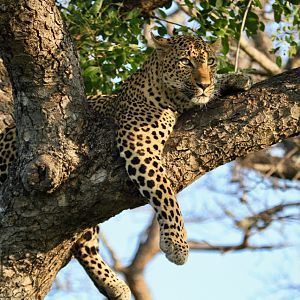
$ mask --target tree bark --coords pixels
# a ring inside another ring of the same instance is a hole
[[[13,87],[15,109],[14,114],[18,131],[18,146],[20,162],[20,176],[24,185],[27,190],[47,191],[49,192],[59,186],[78,165],[82,149],[80,149],[80,132],[87,116],[84,111],[84,91],[76,52],[71,41],[70,36],[64,27],[61,16],[53,1],[49,0],[42,3],[32,1],[2,1],[1,8],[0,24],[1,28],[0,41],[3,59],[9,73]]]
[[[12,82],[15,99],[15,115],[18,132],[18,160],[11,169],[9,178],[3,187],[0,205],[0,240],[1,250],[0,299],[42,299],[47,293],[59,269],[69,260],[73,237],[77,237],[86,228],[108,219],[125,209],[136,207],[146,203],[126,174],[123,160],[119,157],[115,144],[115,126],[112,121],[91,112],[84,101],[83,88],[78,61],[69,35],[53,2],[49,0],[41,2],[32,0],[0,0],[0,48]],[[165,148],[163,160],[174,189],[179,191],[200,176],[220,165],[247,154],[267,147],[287,137],[299,134],[300,100],[300,69],[296,69],[255,85],[249,91],[215,100],[202,110],[195,109],[185,113],[179,121]]]
[[[51,192],[67,179],[72,171],[76,169],[83,156],[85,151],[81,145],[81,131],[84,126],[87,115],[85,109],[87,105],[84,101],[84,91],[77,56],[69,35],[65,28],[60,14],[52,0],[42,1],[9,1],[1,0],[0,5],[0,44],[1,54],[9,74],[13,88],[15,109],[14,114],[18,132],[18,160],[11,179],[4,188],[1,201],[1,276],[0,299],[40,299],[47,293],[56,273],[62,265],[51,259],[60,253],[60,257],[63,261],[69,253],[70,243],[61,244],[54,242],[50,247],[42,242],[42,235],[46,234],[46,229],[52,226],[56,222],[54,217],[42,224],[34,218],[38,212],[35,205],[46,198],[37,194],[42,191]],[[43,215],[43,206],[40,202],[39,209],[39,214]],[[12,239],[15,229],[19,232],[18,237]],[[49,272],[47,277],[42,276],[42,272]],[[34,238],[34,231],[37,235],[37,239]],[[32,199],[39,199],[36,203]],[[51,255],[45,257],[46,252]]]

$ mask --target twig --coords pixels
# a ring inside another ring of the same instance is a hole
[[[186,14],[192,17],[195,17],[197,13],[197,11],[194,7],[196,6],[193,6],[192,10],[191,8],[187,8],[189,7],[185,4],[185,1],[181,0],[177,0],[175,1],[179,8]]]
[[[264,210],[258,213],[235,222],[236,226],[240,228],[245,232],[246,230],[250,230],[256,228],[259,232],[266,229],[268,227],[269,227],[274,220],[274,219],[271,218],[276,214],[282,211],[286,208],[293,207],[298,207],[300,206],[300,202],[291,202],[293,203],[280,204]],[[264,222],[263,226],[258,226],[258,221],[262,221]]]
[[[252,0],[249,0],[247,7],[244,14],[242,22],[240,31],[240,35],[237,48],[235,63],[235,74],[238,70],[238,65],[239,57],[240,47],[242,35],[244,29],[247,16],[248,13],[252,3]]]
[[[114,250],[110,245],[104,234],[101,232],[100,236],[103,243],[107,249],[112,259],[113,263],[113,269],[118,272],[122,272],[124,271],[124,267],[121,262],[119,258],[117,256]]]
[[[206,242],[189,241],[189,246],[191,250],[206,251],[212,251],[226,253],[233,251],[238,251],[249,250],[256,251],[267,250],[271,250],[280,249],[284,247],[288,247],[291,246],[286,244],[268,245],[254,245],[244,244],[243,240],[242,243],[235,245],[212,245]]]
[[[154,15],[153,15],[149,18],[160,20],[158,21],[162,21],[173,25],[180,26],[180,27],[184,25],[175,22],[169,21],[170,20],[160,18]],[[188,27],[186,28],[194,33],[197,32],[193,29]]]
[[[294,148],[287,153],[277,164],[272,167],[266,175],[267,176],[269,177],[270,176],[276,171],[277,168],[278,170],[279,165],[284,163],[294,155],[298,150],[298,148],[296,147]]]
[[[276,64],[267,56],[266,55],[249,44],[244,38],[240,37],[240,46],[242,50],[246,53],[253,59],[263,68],[269,73],[274,75],[280,73],[281,73],[282,69]],[[261,74],[264,75],[266,74]]]

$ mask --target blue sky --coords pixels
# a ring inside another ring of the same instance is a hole
[[[292,292],[283,289],[287,284],[300,283],[300,260],[299,245],[300,227],[296,224],[286,224],[282,226],[278,226],[256,238],[256,242],[261,243],[289,241],[295,245],[281,250],[254,252],[247,251],[236,253],[229,253],[225,254],[191,251],[188,262],[183,266],[172,265],[162,254],[157,255],[147,267],[145,275],[153,295],[154,300],[166,299],[179,300],[185,299],[226,300],[267,300],[300,299],[300,293],[294,297]],[[230,173],[230,164],[221,167],[211,172],[180,193],[179,198],[185,218],[189,218],[192,214],[197,215],[207,211],[213,211],[217,213],[221,202],[232,205],[233,210],[243,214],[243,209],[238,208],[238,202],[233,195],[227,196],[223,191],[233,192],[237,187],[229,185]],[[130,261],[142,232],[146,227],[151,217],[151,207],[146,206],[133,210],[129,210],[109,220],[102,225],[102,230],[120,258],[125,264]],[[46,300],[55,300],[64,299],[68,300],[103,299],[75,260],[74,260],[58,274],[58,279],[62,282],[69,278],[72,288],[69,292],[62,291],[52,292],[47,296]],[[209,241],[211,243],[239,243],[240,234],[228,221],[222,222],[206,221],[208,222],[187,224],[187,230],[190,238]],[[271,191],[264,188],[268,182],[260,178],[250,192],[262,201],[253,206],[259,208],[269,204],[285,201],[298,201],[299,186],[292,183],[292,187],[285,190]],[[104,250],[103,256],[109,261],[107,254]],[[220,191],[212,190],[213,186],[217,187]]]

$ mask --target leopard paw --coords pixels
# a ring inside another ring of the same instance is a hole
[[[232,73],[234,74],[229,74],[219,75],[218,78],[218,82],[217,86],[220,94],[225,95],[232,92],[249,90],[253,83],[251,76],[247,74],[243,73]]]
[[[242,73],[238,73],[234,74],[229,74],[232,76],[228,76],[227,83],[233,90],[239,90],[244,91],[249,90],[253,83],[250,75]]]
[[[178,265],[183,265],[187,260],[189,252],[189,247],[186,241],[182,240],[171,239],[170,236],[167,237],[163,235],[160,240],[160,247],[161,249],[165,254],[168,260]]]
[[[131,292],[129,288],[125,282],[123,280],[117,279],[117,282],[113,282],[115,283],[113,285],[109,285],[105,287],[105,293],[109,300],[130,300],[131,298]]]

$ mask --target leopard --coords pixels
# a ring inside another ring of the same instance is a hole
[[[165,254],[168,260],[178,265],[182,265],[187,261],[189,249],[185,227],[181,211],[174,191],[162,163],[162,151],[180,115],[191,108],[204,106],[222,91],[227,90],[247,90],[250,86],[249,77],[241,76],[229,77],[222,81],[217,75],[217,58],[220,45],[220,39],[209,43],[199,36],[179,35],[165,38],[151,34],[151,38],[155,49],[140,68],[122,83],[119,92],[113,95],[97,95],[86,97],[91,109],[100,114],[113,118],[116,124],[116,142],[120,155],[124,160],[128,175],[141,194],[153,208],[159,225],[160,233],[160,248]],[[105,262],[100,255],[98,241],[99,226],[86,229],[79,239],[74,240],[73,254],[84,268],[100,292],[110,299],[131,300],[131,291],[125,282],[117,277],[113,271]],[[13,125],[5,129],[0,135],[0,182],[4,182],[7,177],[9,167],[16,158],[16,127]]]

